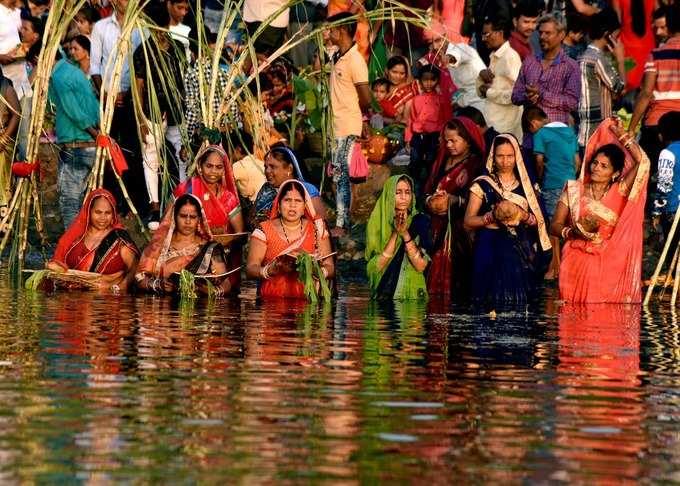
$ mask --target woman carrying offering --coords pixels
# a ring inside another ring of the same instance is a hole
[[[260,279],[259,294],[263,297],[306,298],[313,300],[311,292],[315,294],[320,290],[309,286],[324,288],[326,281],[334,277],[334,262],[331,256],[331,246],[328,232],[322,219],[317,216],[311,199],[304,185],[296,180],[288,180],[283,183],[273,204],[269,220],[263,222],[251,235],[247,263],[247,275],[251,278]],[[299,275],[297,263],[309,257],[313,258],[312,267],[318,267],[317,275]],[[315,277],[318,282],[311,281]]]
[[[510,133],[496,136],[485,167],[488,173],[477,178],[470,188],[470,199],[467,206],[464,223],[469,230],[476,230],[476,237],[473,262],[472,296],[474,301],[490,304],[505,303],[509,304],[524,303],[531,299],[540,285],[552,255],[551,246],[539,199],[530,180],[516,139]]]
[[[565,240],[563,248],[559,282],[560,298],[570,302],[589,303],[639,303],[641,299],[641,277],[644,209],[646,198],[650,164],[647,156],[634,139],[624,131],[618,120],[609,119],[604,121],[589,140],[579,180],[568,182],[557,206],[550,229],[552,234]]]
[[[438,157],[425,187],[426,201],[426,210],[431,214],[433,248],[431,265],[427,277],[429,295],[440,295],[446,299],[453,297],[459,300],[469,296],[469,289],[472,278],[472,238],[462,224],[468,199],[470,183],[482,172],[482,156],[486,149],[483,136],[473,121],[465,117],[456,117],[443,128]]]
[[[418,212],[415,207],[415,197],[412,180],[407,175],[395,175],[388,179],[368,221],[366,237],[366,247],[367,271],[372,298],[380,300],[426,300],[428,295],[424,272],[429,262],[428,252],[431,248],[429,229],[430,222],[427,216]]]
[[[96,189],[88,194],[80,211],[76,218],[59,240],[53,257],[45,267],[55,273],[64,273],[71,270],[100,274],[99,288],[116,292],[127,289],[132,280],[139,255],[139,251],[127,232],[120,223],[116,211],[116,201],[110,192],[104,189]]]
[[[303,175],[296,157],[290,148],[282,145],[275,145],[265,157],[265,174],[267,181],[261,188],[257,196],[255,203],[255,210],[254,223],[269,219],[270,212],[274,201],[283,182],[291,179],[295,179],[299,181],[304,185],[307,192],[311,198],[317,215],[325,220],[325,206],[320,197],[320,193],[316,187],[310,183],[305,182]]]
[[[204,277],[198,280],[195,290],[204,295],[212,294],[219,297],[231,291],[231,284],[226,275],[228,270],[222,246],[218,242],[214,241],[200,200],[192,194],[184,194],[177,199],[171,209],[165,213],[163,222],[142,254],[135,279],[139,288],[145,291],[160,294],[180,291],[179,282],[180,272],[185,270],[197,277]]]

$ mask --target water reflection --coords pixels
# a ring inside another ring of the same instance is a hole
[[[251,298],[231,302],[183,304],[152,296],[115,298],[73,293],[50,296],[0,289],[0,299],[7,304],[0,311],[0,482],[78,482],[102,484],[135,481],[141,476],[157,482],[218,482],[227,477],[250,483],[327,481],[333,483],[432,481],[453,477],[476,482],[603,482],[649,480],[680,481],[680,386],[678,322],[675,314],[652,313],[641,316],[639,308],[628,306],[559,307],[552,301],[543,309],[511,309],[491,317],[460,308],[453,315],[432,302],[388,305],[369,302],[362,288],[348,287],[334,306],[316,307],[290,302],[260,303]]]

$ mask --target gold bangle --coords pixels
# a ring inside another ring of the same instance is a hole
[[[390,254],[383,251],[382,254],[383,257],[389,260],[390,259],[394,256],[394,253]]]

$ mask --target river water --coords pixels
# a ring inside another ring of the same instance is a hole
[[[549,298],[543,308],[486,315],[413,303],[385,307],[368,302],[365,286],[349,283],[341,288],[339,301],[325,308],[290,302],[258,303],[251,287],[240,301],[181,303],[158,297],[114,297],[79,293],[43,294],[0,288],[0,480],[1,484],[36,483],[310,484],[499,482],[518,483],[590,483],[680,481],[680,336],[677,316],[655,308],[649,313],[636,306],[561,307]]]

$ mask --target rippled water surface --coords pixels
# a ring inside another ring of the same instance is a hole
[[[49,295],[0,289],[0,473],[1,483],[266,483],[446,483],[457,482],[590,483],[680,481],[680,338],[677,316],[655,309],[650,313],[628,306],[560,307],[550,302],[539,310],[500,313],[494,318],[462,311],[453,314],[415,304],[386,307],[369,303],[364,288],[350,284],[333,307],[319,308],[288,302],[260,303],[251,298],[240,301],[181,305],[166,298],[97,296],[80,293]]]

